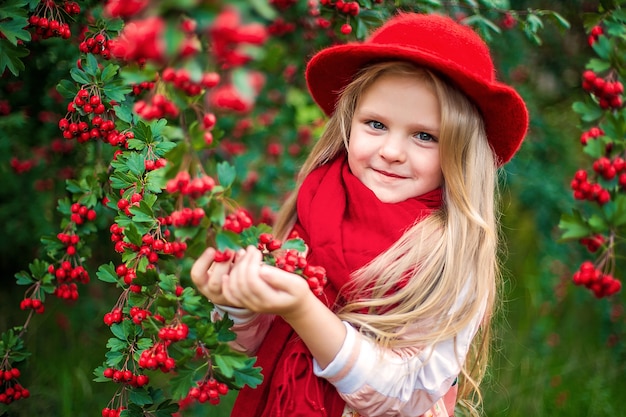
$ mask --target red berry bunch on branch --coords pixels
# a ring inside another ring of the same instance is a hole
[[[623,103],[623,99],[622,95],[624,91],[623,84],[619,81],[613,79],[614,75],[612,74],[605,78],[598,75],[595,72],[588,70],[583,73],[583,89],[592,94],[597,98],[600,108],[605,109],[618,109],[622,107]]]
[[[578,271],[574,273],[573,278],[574,284],[584,286],[593,292],[594,295],[598,298],[609,297],[619,292],[622,286],[621,281],[615,279],[612,275],[602,273],[601,270],[597,269],[591,261],[585,261],[580,267]]]
[[[0,403],[8,405],[15,401],[28,398],[30,394],[29,390],[23,387],[18,380],[21,374],[20,370],[17,368],[12,368],[7,365],[6,358],[3,358],[2,367],[0,367]]]
[[[29,27],[33,33],[33,40],[46,39],[56,37],[67,39],[71,38],[71,30],[67,21],[80,13],[80,7],[76,2],[70,1],[57,2],[53,0],[41,0],[34,12],[29,18]]]
[[[613,34],[623,32],[623,25],[620,19],[614,19],[610,12],[603,20],[589,29],[589,44],[598,57],[591,59],[582,75],[582,88],[590,95],[583,101],[574,103],[573,109],[579,113],[583,122],[583,132],[580,137],[584,152],[591,157],[591,169],[578,169],[570,183],[574,198],[579,201],[596,203],[584,210],[576,210],[570,215],[563,215],[559,226],[562,230],[564,239],[577,241],[597,258],[583,262],[572,277],[574,285],[586,287],[598,298],[610,298],[615,303],[619,302],[614,296],[621,291],[621,282],[617,277],[620,247],[624,242],[624,232],[626,225],[626,144],[623,133],[626,124],[622,97],[624,90],[621,80],[626,75],[620,67],[613,64],[619,60],[614,54],[623,53],[623,48]]]

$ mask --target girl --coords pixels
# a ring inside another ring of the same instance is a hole
[[[301,277],[262,263],[262,254],[253,246],[239,252],[233,263],[213,263],[215,249],[209,248],[196,261],[190,274],[197,288],[215,304],[215,317],[229,313],[238,337],[234,346],[257,357],[257,364],[263,368],[264,383],[255,389],[243,388],[235,404],[232,416],[453,416],[458,393],[461,400],[471,399],[484,373],[490,321],[496,299],[498,283],[498,217],[495,207],[496,170],[519,149],[529,122],[524,102],[513,89],[495,80],[493,63],[486,45],[474,32],[446,17],[408,13],[395,16],[363,42],[334,46],[317,53],[307,65],[306,78],[311,95],[330,118],[326,129],[302,167],[297,188],[281,210],[273,230],[276,237],[297,233],[307,244],[309,263],[326,267],[329,283],[322,297],[315,297]]]

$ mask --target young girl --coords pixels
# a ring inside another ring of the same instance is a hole
[[[215,249],[209,248],[196,261],[190,274],[198,289],[215,304],[215,316],[230,314],[238,337],[234,346],[257,357],[257,364],[263,368],[264,382],[257,389],[243,388],[236,401],[232,416],[452,416],[457,399],[472,399],[485,369],[490,321],[496,299],[498,283],[498,215],[495,208],[497,169],[519,149],[529,122],[524,102],[513,89],[496,81],[487,45],[471,30],[444,16],[399,14],[373,33],[365,42],[334,46],[317,53],[307,65],[307,82],[313,98],[330,117],[327,127],[302,167],[297,188],[279,213],[273,234],[284,237],[295,231],[306,241],[308,262],[326,267],[329,283],[322,297],[316,297],[301,277],[262,263],[262,254],[253,246],[239,252],[232,263],[213,263]]]

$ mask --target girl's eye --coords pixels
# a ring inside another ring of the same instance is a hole
[[[366,124],[372,128],[372,129],[379,130],[385,129],[385,125],[383,123],[373,120],[372,121],[368,121]]]
[[[418,140],[428,142],[437,142],[437,138],[430,134],[424,132],[420,132],[415,135],[415,136]]]

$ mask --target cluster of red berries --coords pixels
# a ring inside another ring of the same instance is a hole
[[[176,367],[176,363],[174,359],[170,357],[167,348],[167,342],[159,342],[150,348],[143,351],[142,352],[138,361],[138,365],[142,368],[147,369],[154,370],[158,369],[165,373],[172,371]]]
[[[143,387],[149,383],[149,377],[144,374],[134,374],[131,370],[127,369],[123,370],[118,370],[110,367],[103,370],[103,376],[112,380],[115,382],[129,385],[133,387]]]
[[[45,311],[45,307],[41,299],[35,298],[24,298],[20,303],[20,309],[25,310],[31,309],[35,311],[35,313],[39,314],[43,314]]]
[[[230,391],[226,384],[219,382],[213,378],[209,378],[203,381],[198,381],[196,385],[189,390],[187,398],[203,403],[208,402],[213,405],[216,405],[220,403],[220,397],[225,395]]]
[[[166,184],[165,190],[169,193],[174,193],[178,192],[191,198],[195,199],[212,190],[215,185],[215,180],[210,176],[203,174],[192,179],[190,175],[187,171],[179,171],[174,178],[169,180]]]
[[[86,221],[91,221],[95,220],[97,215],[94,209],[90,209],[86,206],[82,205],[79,203],[75,203],[70,206],[71,211],[70,220],[77,225],[82,225]]]
[[[258,248],[269,256],[267,252],[271,252],[269,261],[273,260],[275,266],[288,272],[295,273],[305,278],[310,288],[315,295],[321,296],[327,282],[326,269],[320,266],[310,265],[303,254],[293,249],[289,249],[282,252],[278,251],[282,246],[282,242],[278,239],[275,239],[271,233],[262,233],[259,237],[259,241]]]
[[[595,268],[594,264],[590,261],[584,261],[581,265],[578,271],[574,273],[573,278],[574,284],[584,286],[592,291],[597,298],[608,297],[617,293],[621,290],[621,282],[609,274],[603,274],[600,270]]]
[[[360,7],[358,1],[328,0],[321,0],[320,3],[322,6],[333,7],[338,11],[345,14],[349,15],[354,16],[358,15],[360,11]]]
[[[199,207],[193,208],[185,207],[180,210],[173,211],[168,217],[171,219],[171,224],[175,227],[181,227],[198,226],[203,218],[205,217],[205,210]]]
[[[44,13],[43,15],[35,14],[31,15],[28,20],[29,28],[33,29],[32,37],[34,41],[42,39],[47,39],[57,37],[68,40],[71,36],[71,30],[68,24],[54,17],[60,15],[55,10],[59,7],[53,0],[42,0],[38,9]],[[74,2],[64,2],[63,8],[66,13],[70,15],[75,15],[80,13],[80,6]]]
[[[143,309],[137,306],[134,306],[130,308],[129,312],[132,322],[137,325],[142,325],[143,321],[150,317],[152,314],[151,312],[145,309]]]
[[[131,207],[139,207],[140,203],[143,199],[143,195],[139,192],[135,192],[128,197],[128,199],[123,197],[118,200],[117,205],[118,209],[124,212],[127,216],[131,217],[133,215],[130,211]],[[121,190],[121,194],[123,194],[125,190]]]
[[[96,116],[91,119],[91,123],[84,120],[80,120],[77,113],[73,113],[69,118],[66,117],[59,120],[58,126],[61,131],[64,138],[68,140],[76,139],[80,143],[85,143],[91,140],[95,140],[102,139],[114,146],[123,142],[123,139],[118,137],[121,134],[115,129],[115,125],[113,121],[109,119],[105,119],[100,116]]]
[[[200,94],[205,89],[212,88],[219,84],[220,80],[220,75],[215,72],[208,72],[203,74],[198,82],[194,81],[187,70],[183,68],[177,69],[169,67],[164,69],[161,76],[164,82],[172,84],[176,88],[182,91],[189,96],[194,96]]]
[[[578,170],[575,174],[574,178],[571,182],[571,187],[574,192],[574,199],[581,200],[594,201],[601,205],[603,205],[609,202],[611,198],[610,192],[597,183],[590,183],[588,180],[588,173],[584,170]]]
[[[112,325],[116,323],[121,323],[123,319],[123,314],[121,309],[119,308],[114,308],[112,311],[105,313],[103,320],[106,325],[110,327]]]
[[[227,215],[224,221],[222,228],[225,230],[231,231],[238,234],[244,230],[252,226],[253,221],[249,213],[245,210],[240,208],[233,213]]]
[[[618,156],[611,160],[606,157],[601,157],[594,161],[593,166],[594,171],[605,179],[607,180],[611,180],[618,176],[620,176],[618,180],[621,186],[624,187],[626,186],[626,163],[623,158]]]
[[[164,158],[158,158],[156,159],[145,159],[144,164],[146,171],[152,171],[166,166],[168,161]]]
[[[10,165],[14,172],[18,174],[22,174],[27,172],[31,170],[36,164],[35,160],[31,159],[24,160],[20,160],[16,157],[12,157],[10,161]]]
[[[110,48],[112,44],[112,41],[106,37],[104,33],[100,32],[90,37],[85,38],[79,45],[80,52],[85,54],[90,53],[94,55],[98,55],[102,56],[102,58],[107,60],[111,58]]]
[[[21,386],[17,380],[21,374],[20,370],[17,368],[8,368],[0,371],[0,403],[8,405],[17,400],[28,398],[30,394],[29,390]]]
[[[52,264],[48,266],[48,273],[54,275],[56,279],[59,283],[67,283],[78,282],[84,284],[88,283],[90,279],[89,275],[86,269],[81,265],[73,266],[71,262],[67,260],[61,262],[60,266],[55,268]]]
[[[621,95],[624,91],[623,84],[619,81],[615,81],[601,77],[591,70],[586,70],[583,74],[583,79],[582,86],[584,90],[596,96],[598,100],[598,105],[603,109],[618,109],[622,107],[623,103],[623,99]]]
[[[180,323],[172,326],[166,326],[159,329],[158,336],[162,341],[167,341],[174,342],[186,339],[189,333],[189,327],[184,323]]]
[[[156,94],[149,100],[138,100],[134,105],[133,109],[138,115],[146,120],[151,120],[163,118],[174,118],[178,116],[180,112],[177,106],[164,95],[162,94]]]
[[[268,25],[267,29],[269,34],[275,36],[282,36],[286,34],[294,32],[296,28],[296,26],[294,23],[285,21],[282,17],[277,17],[272,23]]]
[[[593,26],[588,37],[588,45],[593,46],[600,36],[604,34],[603,28],[600,26],[597,25]]]
[[[71,113],[81,110],[85,114],[93,114],[100,115],[107,111],[105,106],[98,91],[93,95],[82,87],[77,93],[74,99],[68,105],[68,111]]]
[[[581,134],[580,140],[582,145],[587,145],[588,141],[591,139],[596,139],[604,135],[604,131],[600,128],[596,126],[594,126],[585,131]]]
[[[140,95],[143,91],[150,90],[154,88],[155,83],[152,81],[144,81],[142,82],[137,84],[133,84],[132,87],[132,93],[136,96]]]
[[[102,410],[101,415],[103,417],[120,417],[121,413],[127,408],[123,406],[118,407],[120,408],[111,408],[107,407]]]
[[[605,243],[605,239],[603,235],[599,234],[595,234],[594,236],[582,238],[579,240],[581,244],[585,246],[589,252],[594,253]]]
[[[67,234],[62,232],[57,234],[57,237],[66,248],[67,255],[72,256],[76,254],[76,247],[80,240],[79,236],[74,234]]]

